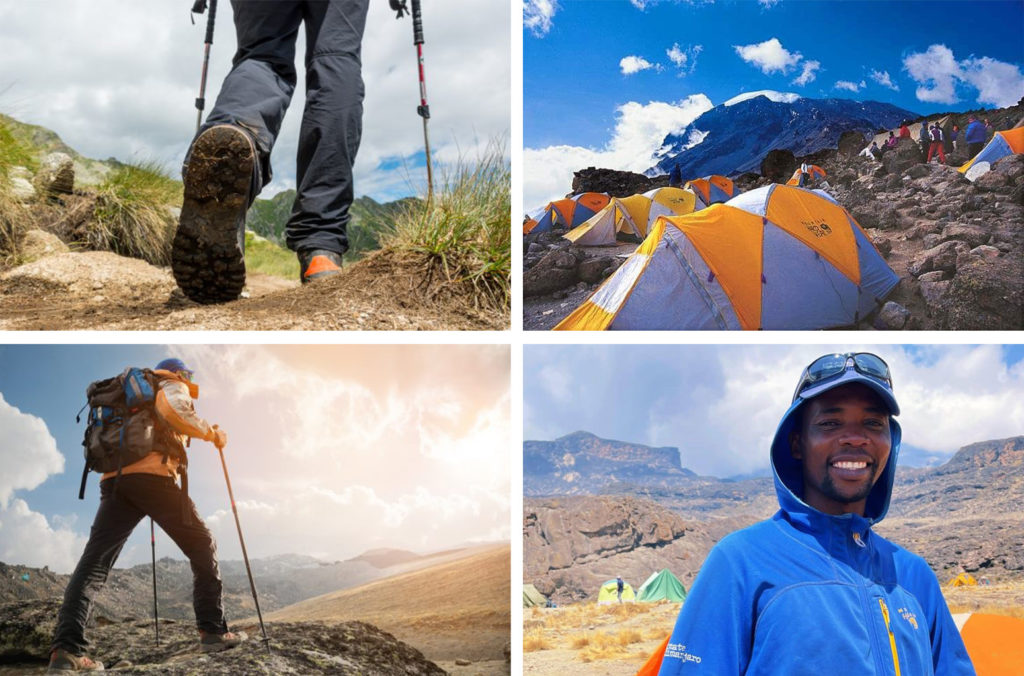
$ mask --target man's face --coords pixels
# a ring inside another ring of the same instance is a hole
[[[866,500],[874,484],[885,468],[891,449],[889,413],[885,404],[871,388],[859,383],[851,383],[828,391],[808,401],[804,406],[802,424],[792,440],[793,457],[802,461],[804,486],[803,502],[825,513],[837,515],[847,513],[863,514]]]

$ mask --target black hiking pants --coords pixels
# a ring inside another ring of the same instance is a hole
[[[248,130],[254,137],[259,156],[260,184],[264,185],[271,180],[270,155],[296,86],[295,49],[300,24],[306,23],[306,98],[299,138],[296,173],[297,194],[286,229],[287,246],[294,251],[324,249],[343,254],[348,248],[346,230],[349,220],[349,208],[354,199],[352,167],[361,138],[363,87],[361,75],[361,44],[369,0],[232,0],[238,47],[231,70],[225,80],[203,129],[218,124],[235,124]]]
[[[190,498],[184,495],[173,479],[149,474],[126,474],[121,477],[114,492],[114,477],[100,482],[101,498],[86,546],[66,588],[53,640],[53,648],[62,648],[74,654],[82,654],[88,645],[84,630],[95,597],[102,588],[124,544],[140,520],[149,515],[168,534],[190,561],[193,574],[193,604],[198,629],[219,634],[228,631],[221,599],[222,586],[216,555],[216,546],[212,536],[201,520]],[[192,522],[185,524],[182,500],[187,500],[187,508]]]

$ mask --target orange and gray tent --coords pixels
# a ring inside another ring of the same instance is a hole
[[[696,196],[692,191],[671,187],[663,187],[623,198],[612,198],[609,204],[594,216],[581,225],[567,233],[564,237],[580,246],[597,246],[615,244],[617,233],[630,234],[642,239],[647,235],[650,227],[660,215],[680,215],[690,213],[696,209]]]
[[[684,189],[692,190],[697,196],[700,202],[697,208],[704,208],[716,203],[723,203],[735,196],[735,187],[733,181],[725,176],[717,175],[711,175],[689,181],[684,185]]]
[[[1024,127],[1020,127],[1005,131],[997,131],[990,142],[972,159],[960,167],[958,171],[963,174],[968,180],[973,181],[990,170],[992,164],[1005,156],[1024,153]]]
[[[977,674],[981,676],[1018,676],[1024,663],[1024,620],[1014,617],[977,613],[953,614],[953,616]]]
[[[605,193],[586,192],[567,198],[553,201],[546,206],[543,214],[536,222],[524,224],[524,234],[538,233],[551,230],[556,224],[561,227],[571,229],[581,224],[593,216],[608,204],[611,198]]]
[[[826,172],[820,167],[816,165],[807,165],[807,172],[810,180],[818,180],[826,177]],[[798,167],[791,178],[786,185],[797,186],[800,184],[800,176],[802,173],[802,167]]]
[[[578,308],[556,326],[556,330],[623,330],[820,329],[854,325],[875,309],[900,281],[850,214],[824,192],[773,184],[743,194],[728,202],[683,216],[659,218],[642,245]]]

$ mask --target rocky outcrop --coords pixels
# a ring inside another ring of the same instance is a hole
[[[668,567],[687,584],[695,574],[712,542],[707,530],[650,500],[619,496],[598,496],[525,501],[523,527],[524,581],[533,583],[540,592],[560,603],[595,598],[601,584],[619,574],[636,588],[653,572]]]
[[[571,195],[586,192],[606,193],[614,197],[623,197],[643,193],[658,187],[668,186],[668,177],[665,175],[651,178],[637,173],[590,167],[574,172]]]
[[[780,149],[776,149],[768,152],[760,164],[760,174],[772,182],[777,183],[784,183],[792,176],[799,164],[794,155],[790,150]]]
[[[39,170],[34,177],[34,187],[38,194],[49,197],[72,194],[74,190],[75,172],[73,158],[65,153],[55,152],[47,155],[43,160]]]
[[[270,650],[258,639],[259,626],[232,626],[233,630],[245,630],[251,639],[236,648],[219,653],[203,654],[199,652],[197,634],[193,623],[162,620],[160,624],[160,643],[156,643],[152,621],[128,620],[98,623],[87,631],[93,647],[89,655],[103,663],[107,669],[115,668],[121,673],[202,674],[232,676],[239,674],[407,674],[411,676],[443,676],[445,672],[415,649],[371,625],[360,622],[326,624],[318,622],[270,623],[266,625]],[[46,665],[59,602],[54,599],[21,602],[0,606],[0,658],[10,667],[34,670]]]

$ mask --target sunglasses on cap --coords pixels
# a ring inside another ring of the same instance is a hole
[[[844,373],[850,365],[858,372],[883,384],[891,391],[892,387],[892,380],[890,371],[886,362],[875,354],[864,352],[860,353],[839,353],[822,356],[815,360],[804,369],[793,397],[794,402],[805,389]]]
[[[186,369],[177,370],[177,374],[184,379],[189,382],[193,381],[194,372]]]

